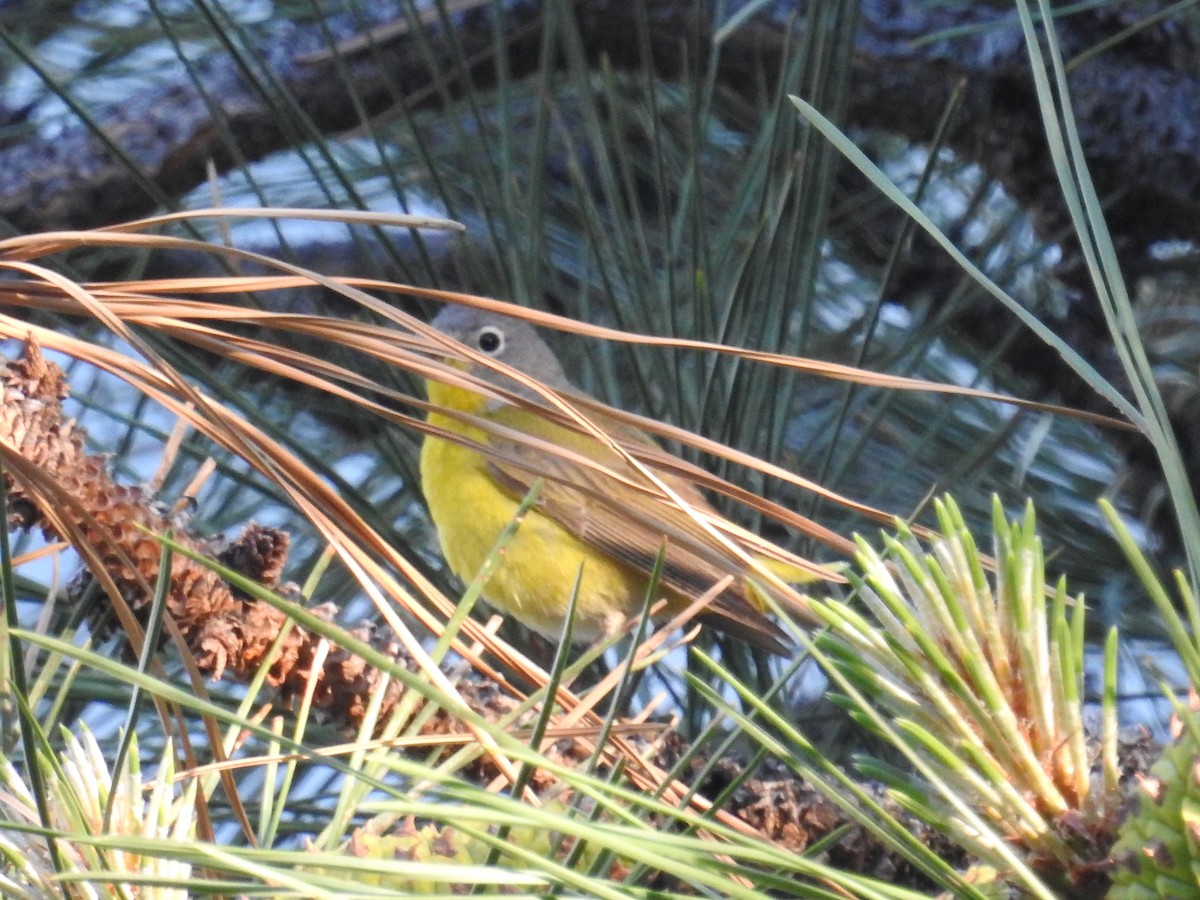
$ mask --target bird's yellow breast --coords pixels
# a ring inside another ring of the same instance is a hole
[[[506,548],[501,562],[483,587],[483,596],[493,605],[549,637],[558,638],[576,579],[580,579],[574,627],[575,640],[594,641],[614,631],[628,616],[643,606],[646,577],[581,541],[549,517],[531,509]],[[520,500],[502,488],[488,469],[486,457],[480,451],[431,435],[424,439],[420,463],[422,486],[447,564],[463,582],[473,579],[518,511]],[[428,387],[431,401],[441,407],[484,416],[486,407],[480,394],[430,381]],[[480,443],[488,443],[486,431],[441,413],[430,412],[429,423]]]

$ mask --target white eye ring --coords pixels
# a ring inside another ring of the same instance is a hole
[[[478,334],[476,338],[476,344],[479,349],[486,354],[494,357],[499,355],[505,350],[505,340],[503,332],[498,328],[491,326],[485,326]]]

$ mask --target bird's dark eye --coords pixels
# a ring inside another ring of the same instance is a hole
[[[477,344],[481,351],[489,355],[498,355],[504,348],[504,338],[502,332],[495,328],[491,327],[487,327],[481,330],[477,338]]]

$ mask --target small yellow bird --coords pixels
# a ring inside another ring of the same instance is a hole
[[[544,479],[535,504],[517,530],[483,589],[483,599],[554,641],[560,638],[575,583],[579,583],[573,634],[578,641],[593,642],[616,632],[644,606],[650,574],[665,543],[660,586],[667,616],[678,611],[730,573],[742,576],[706,606],[698,619],[769,652],[787,653],[787,638],[755,602],[744,581],[749,569],[725,551],[684,511],[601,472],[579,459],[591,460],[633,484],[648,483],[618,452],[592,436],[555,422],[526,407],[432,379],[425,383],[433,409],[427,422],[445,432],[493,448],[494,455],[434,434],[425,436],[420,463],[422,486],[447,564],[464,581],[474,578],[536,480]],[[565,393],[576,393],[558,358],[528,322],[463,306],[449,306],[430,322],[434,327],[463,344]],[[485,366],[455,360],[452,364],[489,383],[547,409],[546,401],[531,389]],[[677,475],[656,471],[656,475],[692,507],[717,516],[695,485]],[[655,446],[645,432],[593,413],[590,418],[610,434],[629,443]],[[451,415],[451,411],[485,419],[501,434]],[[536,446],[537,439],[560,448],[576,460]],[[514,431],[532,437],[534,444],[509,436]]]

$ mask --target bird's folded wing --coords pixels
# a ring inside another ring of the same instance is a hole
[[[489,459],[489,466],[498,483],[518,498],[525,495],[538,477],[545,480],[537,501],[538,510],[573,534],[621,562],[650,574],[665,544],[665,556],[660,578],[666,587],[691,597],[702,593],[728,574],[745,575],[745,566],[702,529],[688,513],[670,500],[655,495],[654,489],[616,454],[608,450],[608,459],[601,461],[588,456],[593,465],[521,442],[492,439],[497,455]],[[692,484],[668,476],[667,483],[687,503],[709,516],[714,512]],[[740,577],[727,593],[745,596]]]
[[[587,543],[649,576],[663,555],[659,576],[662,586],[684,597],[698,597],[730,574],[737,576],[727,589],[708,603],[697,619],[773,654],[787,654],[789,643],[787,635],[767,617],[746,584],[747,567],[702,528],[689,513],[652,486],[618,454],[597,442],[584,443],[555,436],[552,447],[537,439],[531,442],[492,437],[490,442],[496,454],[489,456],[489,468],[496,481],[517,499],[527,494],[539,478],[544,480],[536,502],[538,510]],[[704,515],[717,515],[694,484],[666,472],[660,476],[683,501]]]

